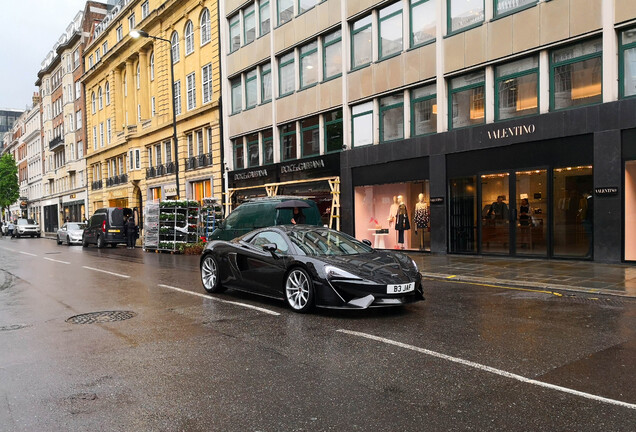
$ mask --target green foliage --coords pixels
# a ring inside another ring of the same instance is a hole
[[[19,197],[19,188],[16,162],[11,154],[8,153],[0,157],[0,208],[6,208],[15,202],[16,202]]]

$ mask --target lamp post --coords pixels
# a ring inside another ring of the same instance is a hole
[[[174,77],[172,44],[170,40],[150,35],[145,31],[133,29],[129,33],[130,36],[135,39],[141,37],[167,42],[170,46],[169,50],[170,56],[170,73],[171,83],[172,105],[173,110],[172,114],[174,150],[175,160],[176,193],[178,198],[180,197],[179,174],[179,160],[177,136],[176,113],[176,105],[174,91],[175,93],[174,84]]]

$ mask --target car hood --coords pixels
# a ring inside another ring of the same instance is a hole
[[[316,257],[327,265],[332,265],[362,278],[379,283],[396,283],[396,281],[411,279],[413,274],[417,272],[411,261],[407,256],[402,254],[384,251],[375,251],[370,253],[344,256],[326,256]]]
[[[81,230],[68,230],[67,233],[71,235],[82,235],[84,231],[85,230],[79,229]]]

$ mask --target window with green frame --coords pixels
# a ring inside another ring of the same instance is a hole
[[[271,67],[271,63],[268,63],[261,66],[261,103],[265,103],[271,101],[272,97],[272,82]]]
[[[231,96],[232,114],[240,112],[242,109],[242,101],[241,80],[241,76],[238,77],[231,80]]]
[[[309,10],[315,6],[320,0],[298,0],[298,13],[301,14]]]
[[[386,142],[393,141],[404,138],[404,101],[403,94],[401,93],[380,98],[379,103],[380,129],[380,142]]]
[[[485,76],[484,71],[481,71],[451,79],[449,89],[449,130],[459,128],[485,123]]]
[[[535,114],[539,114],[539,63],[537,55],[495,67],[495,120],[503,120]]]
[[[279,58],[279,98],[289,94],[294,93],[295,88],[294,53],[293,51]]]
[[[256,21],[255,8],[254,3],[248,7],[244,9],[243,14],[244,40],[244,45],[248,44],[255,40],[256,36]]]
[[[528,7],[537,3],[538,3],[538,0],[513,0],[515,1],[507,0],[494,0],[494,13],[496,17],[508,14]]]
[[[437,115],[436,92],[436,84],[429,85],[411,90],[411,136],[417,136],[431,134],[437,132]]]
[[[436,0],[410,0],[410,47],[413,48],[435,40],[436,36]]]
[[[397,2],[379,10],[379,59],[383,59],[401,52],[403,48],[403,33],[402,10],[402,2]]]
[[[343,128],[343,113],[341,109],[324,114],[324,122],[325,150],[327,153],[341,151],[344,143]]]
[[[247,136],[247,162],[248,168],[254,167],[259,165],[259,133],[254,133],[256,134],[251,134]]]
[[[629,97],[636,96],[636,28],[625,30],[620,32],[619,72],[619,81],[620,97]]]
[[[300,48],[300,88],[302,89],[317,83],[318,79],[318,46],[316,41],[315,41]]]
[[[243,137],[242,137],[233,140],[234,165],[234,170],[244,169],[244,154]]]
[[[238,14],[230,18],[229,22],[230,44],[230,53],[234,52],[240,48],[240,18]]]
[[[602,39],[598,38],[555,50],[550,53],[550,110],[558,110],[598,103],[602,103]]]
[[[371,63],[372,59],[372,16],[370,15],[354,22],[352,26],[351,41],[351,68],[354,69],[365,66]]]
[[[262,144],[263,148],[262,152],[263,156],[263,164],[272,164],[274,161],[273,133],[272,128],[262,132]]]
[[[258,90],[257,83],[257,72],[255,68],[254,70],[247,72],[245,78],[245,103],[246,109],[252,108],[257,105],[257,94]]]
[[[305,157],[317,155],[320,153],[320,141],[319,116],[314,116],[300,121],[301,150],[302,154],[301,157]]]
[[[336,31],[328,34],[323,37],[323,80],[328,80],[336,77],[342,75],[342,45],[341,30]]]
[[[484,21],[484,4],[485,0],[447,0],[447,32],[452,33],[467,28],[475,26]]]
[[[277,0],[278,24],[279,26],[289,21],[293,18],[294,7],[293,0]]]
[[[281,160],[284,161],[296,159],[297,157],[296,142],[297,144],[296,133],[296,122],[291,122],[281,127]]]
[[[270,4],[269,0],[263,0],[260,2],[259,9],[260,30],[259,32],[260,36],[267,34],[271,31],[270,14]]]
[[[373,144],[373,102],[369,101],[352,107],[352,145],[355,147]]]

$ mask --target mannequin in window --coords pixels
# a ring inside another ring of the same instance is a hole
[[[419,240],[419,249],[424,249],[424,232],[428,230],[430,221],[429,212],[427,204],[424,199],[424,194],[420,193],[418,196],[418,202],[415,206],[414,216],[413,220],[415,225],[415,233]]]
[[[399,208],[398,196],[393,196],[393,204],[391,204],[389,211],[389,215],[387,219],[389,223],[389,229],[393,228],[395,222],[397,217],[398,208]],[[396,233],[396,244],[397,242],[397,231]]]
[[[398,234],[397,248],[401,249],[405,249],[404,231],[410,230],[410,225],[407,207],[403,201],[403,196],[398,196],[399,207],[398,208],[395,226],[396,231]]]

